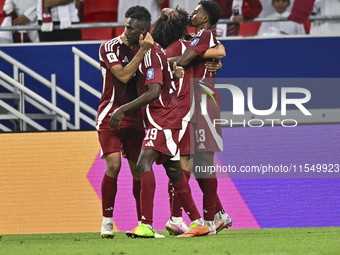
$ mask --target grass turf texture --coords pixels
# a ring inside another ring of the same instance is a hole
[[[340,244],[339,240],[340,232],[340,227],[326,227],[322,228],[295,228],[273,229],[259,229],[223,230],[218,235],[214,236],[187,238],[178,238],[170,236],[165,232],[158,232],[166,235],[166,238],[160,239],[133,239],[129,238],[122,232],[117,233],[113,239],[104,239],[100,238],[100,233],[49,234],[31,235],[3,235],[0,244],[0,254],[8,255],[15,254],[31,254],[38,255],[61,254],[78,254],[82,255],[87,254],[95,255],[130,254],[145,254],[150,255],[157,254],[203,254],[207,255],[218,254],[340,254]]]

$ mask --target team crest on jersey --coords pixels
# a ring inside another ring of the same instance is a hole
[[[196,46],[199,41],[199,38],[195,38],[190,44],[190,46]]]
[[[106,55],[109,62],[110,63],[118,61],[117,57],[116,57],[115,53],[110,53],[106,54]]]
[[[147,80],[153,79],[154,77],[154,69],[152,68],[148,70],[147,71]]]

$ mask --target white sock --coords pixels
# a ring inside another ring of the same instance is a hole
[[[214,217],[215,219],[215,221],[223,219],[227,214],[224,210],[220,210],[222,211],[217,212]]]
[[[207,225],[209,228],[216,228],[215,223],[214,221],[208,221],[204,220],[204,221]]]
[[[199,218],[199,219],[194,220],[192,223],[196,224],[200,226],[204,226],[205,224],[203,220],[201,219],[203,218]]]
[[[113,220],[112,217],[103,217],[103,220],[102,225],[111,224],[113,224]]]
[[[170,219],[173,223],[178,224],[178,223],[183,222],[183,218],[181,217],[177,217],[171,216]]]
[[[153,230],[153,229],[152,225],[148,224],[144,224],[147,226],[152,230]]]
[[[141,221],[138,221],[138,225],[142,224],[141,223]]]

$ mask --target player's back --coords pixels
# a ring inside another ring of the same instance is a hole
[[[184,77],[179,79],[175,82],[176,86],[178,100],[178,104],[180,109],[182,118],[186,117],[188,121],[192,118],[190,114],[188,115],[192,101],[193,103],[193,82],[191,82],[191,79],[194,78],[194,65],[191,63],[185,68]],[[166,48],[166,54],[167,58],[170,58],[182,55],[187,47],[192,41],[178,40],[175,41]]]
[[[143,107],[143,114],[146,125],[149,129],[150,124],[159,129],[181,129],[181,115],[179,111],[175,85],[172,79],[172,73],[166,57],[161,47],[158,43],[154,43],[151,49],[146,54],[139,68],[138,87],[138,94],[140,95],[148,90],[148,85],[154,83],[162,84],[161,85],[160,97],[145,107]]]
[[[102,73],[102,94],[100,103],[98,108],[97,129],[103,125],[107,126],[110,118],[109,113],[110,113],[117,108],[137,98],[138,95],[136,85],[137,80],[135,75],[131,78],[129,82],[125,84],[111,73],[110,68],[116,65],[122,65],[124,68],[133,58],[138,50],[137,48],[131,49],[126,45],[123,42],[119,36],[103,43],[100,47],[99,54],[101,71]],[[121,123],[121,127],[129,126],[130,127],[142,127],[142,118],[140,110],[136,110],[126,114]]]

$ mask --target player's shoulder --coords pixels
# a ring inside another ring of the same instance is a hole
[[[202,29],[196,33],[195,38],[203,37],[208,36],[214,35],[213,34],[211,30],[204,29]]]
[[[120,37],[120,36],[113,38],[102,43],[100,47],[100,50],[106,52],[111,52],[113,51],[119,46],[123,43]]]
[[[165,56],[165,50],[156,42],[154,42],[154,43],[150,50],[149,51],[150,55],[156,55],[161,56],[159,57]]]
[[[187,47],[191,42],[192,41],[180,40],[176,40],[167,47],[165,52],[167,57],[171,57],[178,56],[184,52]]]
[[[159,44],[155,42],[151,48],[149,50],[144,56],[143,62],[143,66],[147,68],[151,66],[160,65],[160,61],[161,63],[163,59],[166,60],[166,56],[165,55],[164,50]]]
[[[161,45],[156,42],[154,42],[153,46],[151,47],[151,51],[152,50],[156,52],[162,51],[162,49]]]
[[[181,51],[181,42],[178,40],[177,40],[173,42],[165,49],[165,53],[167,57],[173,57],[178,55]]]

